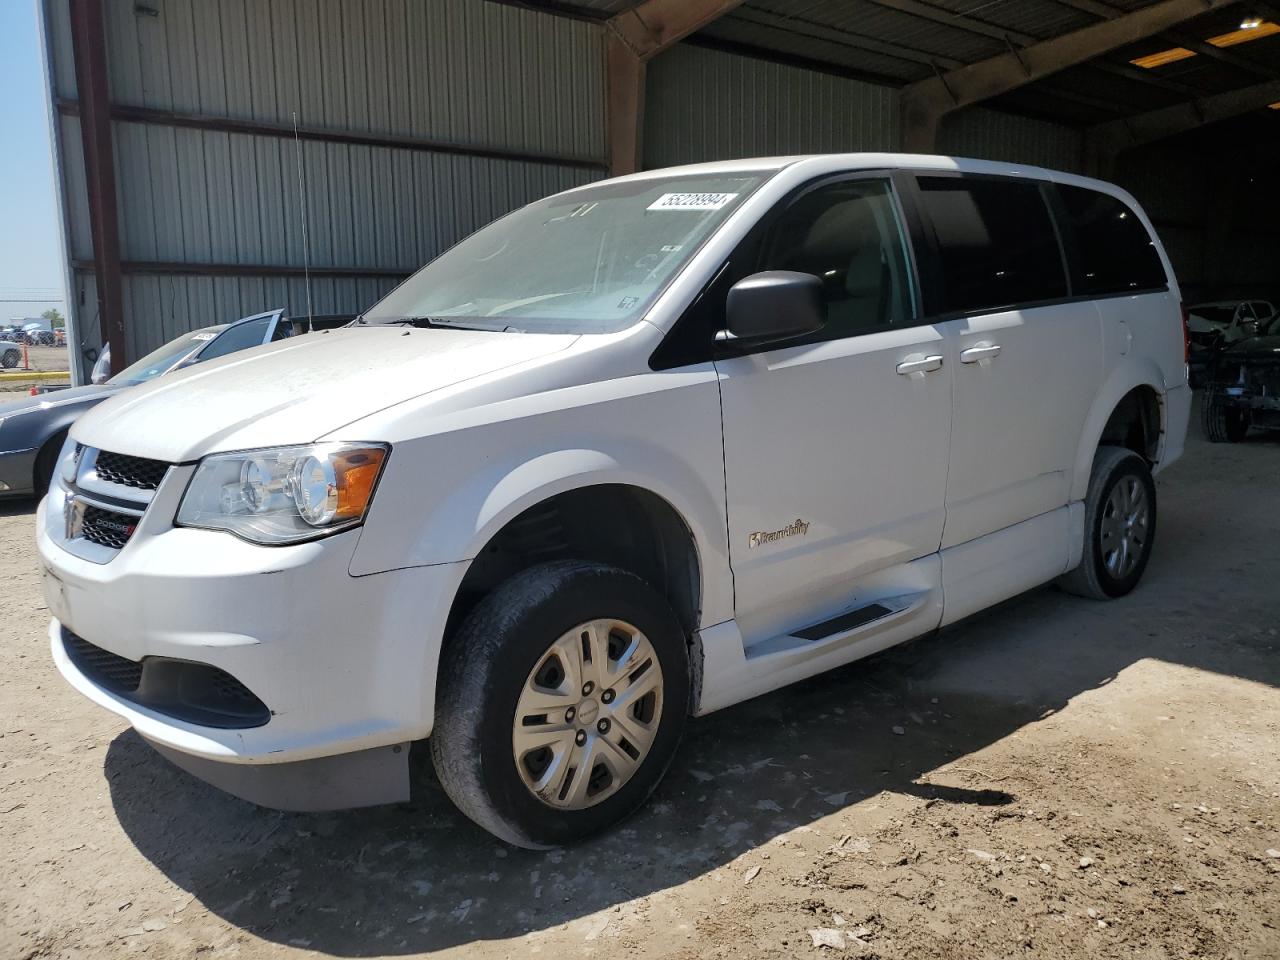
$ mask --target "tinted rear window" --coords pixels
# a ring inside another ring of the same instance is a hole
[[[1136,213],[1118,198],[1084,188],[1059,185],[1058,190],[1062,199],[1071,253],[1072,286],[1076,294],[1107,295],[1166,287],[1167,279],[1155,243]]]
[[[975,312],[1063,298],[1067,295],[1067,285],[1061,250],[1052,219],[1038,183],[995,179],[960,177],[920,177],[919,183],[924,211],[933,224],[938,243],[942,289],[941,313]]]

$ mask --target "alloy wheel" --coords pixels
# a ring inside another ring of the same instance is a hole
[[[1104,505],[1101,520],[1101,553],[1107,573],[1115,580],[1121,580],[1130,575],[1139,563],[1147,542],[1150,522],[1150,506],[1145,488],[1139,478],[1130,474],[1121,477],[1112,488]]]

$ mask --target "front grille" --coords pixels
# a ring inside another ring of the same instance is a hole
[[[79,670],[100,686],[114,693],[123,695],[135,692],[139,686],[143,670],[143,663],[132,661],[98,647],[69,631],[64,630],[64,642],[69,657]]]
[[[62,633],[67,656],[79,671],[97,686],[138,705],[189,723],[223,729],[245,729],[264,725],[271,717],[270,709],[240,681],[225,671],[208,664],[163,657],[148,656],[138,663],[95,646],[64,627]]]
[[[140,518],[86,504],[80,531],[85,539],[100,545],[119,550],[129,541],[137,526]]]
[[[142,490],[156,491],[170,465],[161,461],[99,450],[96,462],[96,471],[99,478],[103,481]]]

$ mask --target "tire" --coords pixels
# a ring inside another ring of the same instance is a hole
[[[34,491],[37,499],[42,498],[47,492],[55,469],[57,465],[57,458],[66,440],[68,431],[64,429],[45,442],[37,456],[33,476]]]
[[[1205,438],[1211,442],[1218,443],[1226,442],[1237,443],[1244,439],[1249,429],[1249,419],[1247,413],[1231,406],[1219,389],[1210,387],[1203,393],[1201,408],[1201,424]]]
[[[454,636],[448,638],[441,656],[435,725],[430,741],[433,764],[445,792],[466,816],[499,838],[522,848],[541,849],[576,842],[615,824],[642,805],[666,772],[680,739],[690,703],[689,657],[685,634],[668,604],[640,578],[616,568],[578,560],[539,565],[508,580],[485,597]],[[612,687],[583,694],[576,681],[607,676],[579,655],[574,666],[571,644],[591,644],[579,630],[604,619],[617,626],[597,634],[610,651],[601,659],[613,666],[615,651],[636,650],[617,661],[632,671],[615,674]],[[569,730],[564,737],[549,729],[557,745],[517,751],[516,742],[538,728],[517,720],[519,713],[532,720],[528,697],[546,697],[534,690],[560,689],[542,722]],[[593,766],[585,781],[569,768],[589,750]],[[623,752],[628,736],[649,745],[627,764]],[[639,693],[656,682],[656,689],[634,702],[625,695],[628,688]],[[558,650],[571,652],[561,664]]]
[[[15,350],[5,350],[0,356],[0,367],[7,369],[11,369],[17,366],[21,354]]]
[[[1066,592],[1091,599],[1106,600],[1124,596],[1136,587],[1149,560],[1155,538],[1157,518],[1156,490],[1147,461],[1129,449],[1102,445],[1096,452],[1085,502],[1085,539],[1081,562],[1077,568],[1059,578],[1058,584]],[[1145,522],[1126,525],[1122,506],[1131,503],[1136,514],[1140,503],[1145,507]],[[1118,553],[1116,544],[1122,541],[1129,548],[1122,558]],[[1117,512],[1121,513],[1120,528],[1111,525]]]

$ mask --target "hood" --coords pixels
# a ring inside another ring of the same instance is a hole
[[[123,388],[106,385],[90,385],[81,387],[55,391],[36,396],[22,395],[14,400],[0,401],[0,420],[31,412],[98,402],[120,391]]]
[[[188,462],[213,452],[311,442],[353,421],[390,406],[565,349],[578,338],[573,335],[535,335],[481,331],[370,326],[336,330],[297,337],[197,365],[134,388],[95,409],[76,424],[72,434],[83,443],[110,450],[172,462]]]

